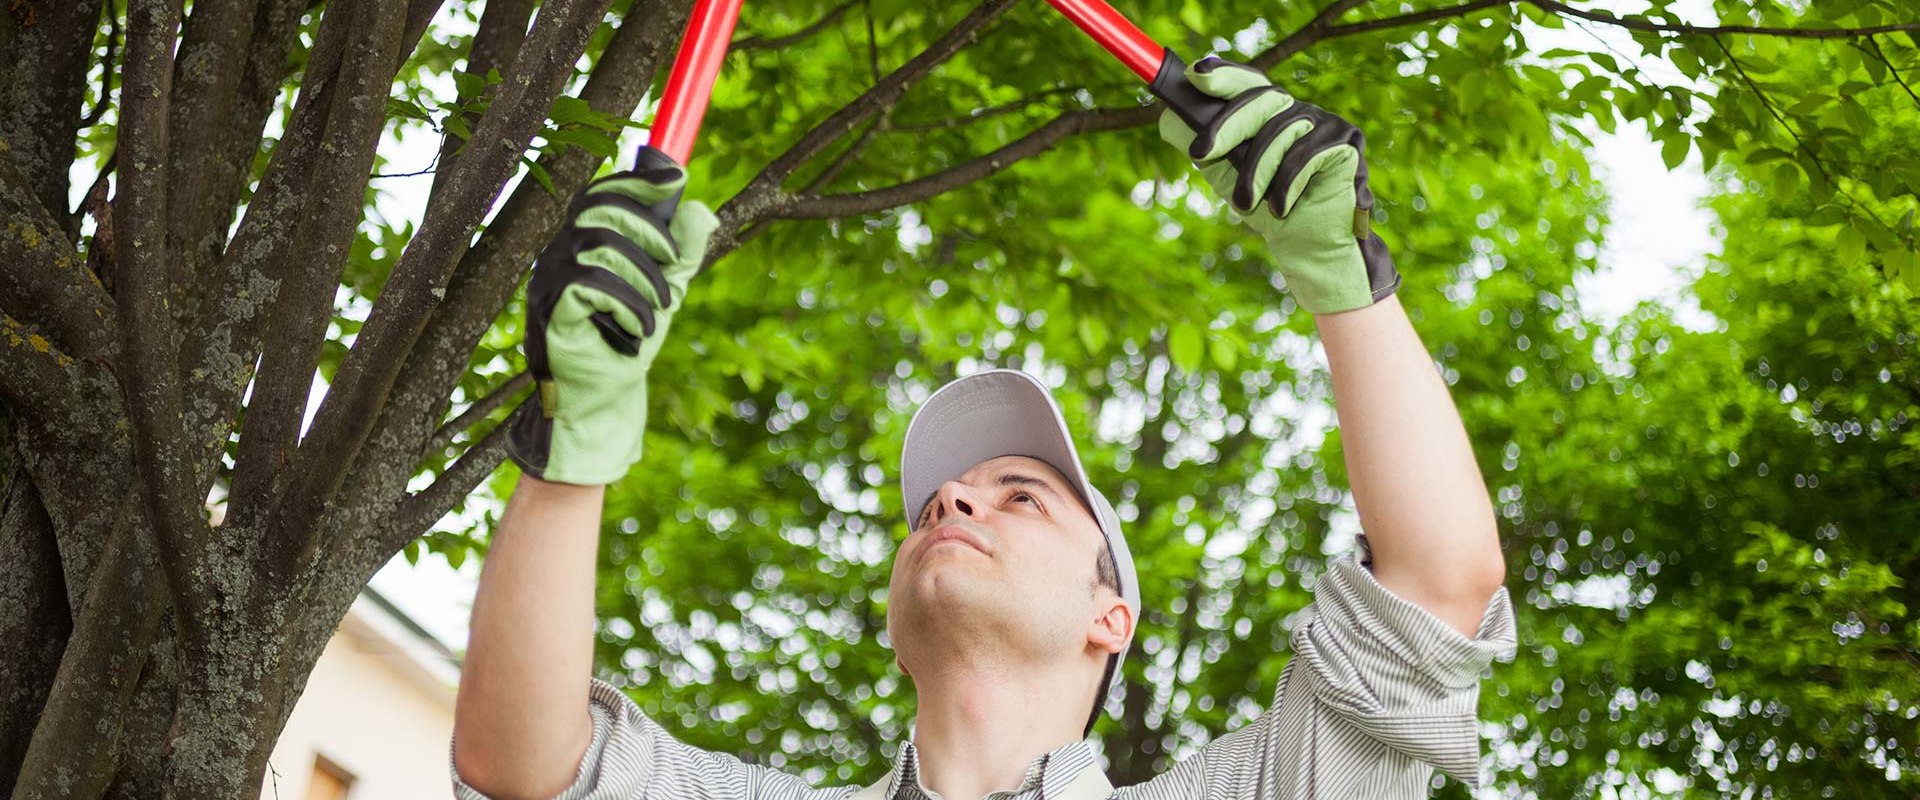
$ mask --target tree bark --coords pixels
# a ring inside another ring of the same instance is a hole
[[[78,218],[67,210],[68,173],[77,149],[76,133],[82,120],[81,105],[102,5],[100,0],[80,0],[54,3],[11,3],[6,13],[0,13],[0,62],[8,66],[0,72],[0,140],[6,140],[16,167],[26,176],[40,205],[51,214],[67,243],[78,237]]]
[[[36,491],[20,465],[11,434],[12,425],[4,406],[0,406],[0,642],[16,643],[0,653],[0,786],[13,786],[24,760],[35,722],[44,707],[72,628],[53,529]]]

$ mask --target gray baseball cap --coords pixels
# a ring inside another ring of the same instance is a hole
[[[910,420],[903,447],[901,481],[909,528],[921,510],[920,505],[945,482],[955,479],[980,462],[1001,456],[1020,455],[1044,461],[1062,473],[1092,511],[1113,555],[1123,599],[1138,621],[1141,608],[1139,582],[1131,553],[1112,505],[1088,480],[1059,407],[1043,383],[1031,375],[1017,370],[994,369],[959,378],[933,393]],[[1131,638],[1121,651],[1109,658],[1106,683],[1089,718],[1089,732],[1109,691],[1121,681],[1119,665],[1131,648]]]

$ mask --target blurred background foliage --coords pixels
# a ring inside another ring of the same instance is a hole
[[[1380,229],[1407,280],[1400,294],[1458,402],[1498,509],[1523,640],[1517,661],[1494,669],[1480,702],[1491,797],[1920,797],[1919,441],[1907,431],[1920,403],[1912,216],[1920,177],[1920,43],[1912,30],[1823,38],[1634,31],[1626,48],[1569,32],[1680,25],[1673,3],[1618,3],[1623,20],[1580,19],[1612,4],[1346,2],[1340,25],[1396,20],[1369,30],[1312,29],[1320,4],[1130,0],[1123,8],[1157,38],[1183,52],[1252,60],[1303,28],[1309,43],[1268,71],[1277,82],[1366,130]],[[1117,784],[1141,780],[1260,713],[1288,656],[1284,643],[1326,560],[1355,533],[1325,371],[1309,318],[1280,290],[1267,256],[1148,127],[1073,137],[988,179],[868,217],[767,223],[699,280],[656,367],[647,458],[610,493],[599,585],[598,665],[681,739],[831,783],[871,780],[907,734],[914,702],[882,636],[891,553],[905,533],[895,465],[910,411],[944,380],[993,365],[1028,369],[1056,387],[1095,478],[1119,504],[1142,575],[1146,608],[1122,692],[1094,733]],[[800,171],[793,185],[824,194],[870,190],[937,173],[1015,139],[1065,112],[1145,103],[1129,75],[1040,2],[1020,4],[888,110]],[[970,8],[892,0],[754,0],[742,20],[692,166],[691,195],[724,202],[803,132],[919,51]],[[1697,152],[1711,172],[1721,248],[1692,289],[1712,325],[1689,327],[1656,302],[1610,321],[1586,313],[1573,288],[1610,236],[1606,192],[1589,165],[1591,134],[1643,122],[1671,167]],[[408,65],[389,105],[397,137],[464,137],[464,55],[481,6],[454,6]],[[1689,4],[1686,21],[1808,29],[1912,24],[1920,12],[1904,1],[1730,2]],[[372,210],[350,263],[328,348],[343,354],[415,223]],[[516,477],[511,467],[407,552],[440,552],[456,565],[483,545]],[[562,100],[539,147],[630,154],[645,120],[610,120]],[[517,299],[476,351],[455,410],[523,370]],[[422,485],[507,413],[505,407],[423,465]],[[578,68],[589,74],[627,5],[622,1]],[[83,158],[112,142],[111,124],[91,127]]]

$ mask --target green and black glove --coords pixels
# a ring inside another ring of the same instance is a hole
[[[1369,228],[1373,197],[1367,183],[1363,135],[1352,124],[1316,106],[1299,101],[1272,85],[1258,69],[1209,56],[1186,68],[1186,80],[1205,95],[1227,101],[1225,108],[1198,131],[1170,110],[1161,115],[1160,135],[1196,161],[1205,179],[1241,213],[1266,242],[1289,289],[1302,307],[1315,314],[1330,314],[1371,305],[1394,293],[1401,281],[1383,241]]]
[[[548,481],[586,485],[607,484],[619,479],[640,458],[647,411],[647,374],[718,223],[709,208],[696,201],[678,203],[687,175],[670,157],[645,147],[635,170],[608,175],[590,184],[572,201],[565,226],[538,258],[528,288],[526,352],[538,389],[515,419],[508,435],[508,454],[526,473]]]

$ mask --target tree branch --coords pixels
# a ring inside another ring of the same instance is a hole
[[[401,257],[357,341],[342,363],[333,386],[316,416],[311,434],[296,453],[292,484],[275,512],[275,529],[297,532],[301,543],[281,555],[302,562],[315,534],[313,525],[338,490],[373,427],[400,370],[446,292],[447,281],[478,224],[517,165],[591,36],[603,19],[610,0],[551,0],[544,4],[519,58],[474,134],[478,147],[469,148],[451,172],[442,200],[428,207],[420,228]]]
[[[1255,57],[1250,63],[1263,71],[1269,69],[1316,42],[1326,37],[1326,32],[1337,18],[1356,7],[1364,4],[1368,0],[1334,0],[1318,12],[1304,25],[1282,39],[1272,47]]]
[[[1635,30],[1653,32],[1703,35],[1744,34],[1817,39],[1852,38],[1899,31],[1920,31],[1920,22],[1901,23],[1857,28],[1797,28],[1741,25],[1735,26],[1700,26],[1684,24],[1664,23],[1618,17],[1605,12],[1590,11],[1576,8],[1556,0],[1521,0],[1545,11]]]
[[[15,167],[26,176],[34,196],[49,215],[60,215],[57,226],[69,243],[78,238],[78,222],[66,215],[70,167],[73,162],[89,70],[93,63],[93,45],[101,20],[101,0],[71,0],[57,3],[35,3],[26,7],[33,14],[25,25],[12,18],[0,23],[0,93],[0,138],[7,141]],[[10,2],[9,9],[18,10],[24,3]]]
[[[1873,36],[1865,36],[1864,40],[1872,50],[1873,55],[1887,67],[1889,73],[1914,102],[1920,108],[1920,97],[1900,74],[1899,68],[1890,61],[1877,41]]]
[[[128,161],[115,202],[117,262],[123,268],[120,283],[121,380],[134,430],[134,452],[140,495],[158,537],[159,558],[187,641],[203,642],[205,620],[198,612],[212,610],[204,569],[208,560],[202,551],[212,534],[200,513],[188,451],[176,357],[173,319],[165,307],[167,273],[165,164],[169,148],[167,125],[172,46],[179,18],[171,0],[130,0],[119,148]]]
[[[0,400],[16,417],[28,419],[42,418],[49,410],[45,405],[70,397],[74,393],[58,388],[73,386],[75,360],[54,348],[50,342],[3,311],[0,311]]]
[[[339,93],[329,105],[325,133],[307,178],[309,186],[299,228],[288,264],[277,271],[286,276],[269,315],[263,351],[236,463],[228,522],[238,529],[248,529],[275,498],[299,435],[336,291],[363,212],[364,192],[385,120],[385,99],[392,84],[404,24],[399,5],[388,3],[357,3],[333,7],[339,13],[350,13],[350,33],[334,88]],[[261,559],[262,566],[273,567],[273,559]]]
[[[534,0],[490,0],[485,7],[467,57],[466,73],[483,79],[494,69],[510,70],[525,40],[534,5]],[[436,171],[427,206],[432,205],[445,184],[445,180],[465,141],[449,133],[443,137],[436,163],[446,165],[449,171]],[[467,113],[466,120],[470,131],[477,127],[479,114]],[[476,98],[461,93],[456,99],[460,106]]]
[[[296,64],[304,62],[304,77],[299,87],[300,103],[310,105],[332,76],[330,66],[340,45],[338,37],[329,38],[326,21],[321,21],[321,36],[303,60],[293,58],[308,0],[264,0],[257,5],[235,98],[227,117],[214,127],[194,133],[220,142],[204,163],[201,195],[183,198],[195,206],[186,230],[173,230],[174,241],[186,248],[174,251],[192,280],[182,317],[189,341],[182,347],[189,373],[204,377],[193,381],[194,402],[189,403],[190,415],[205,409],[224,426],[246,383],[240,378],[228,396],[210,397],[204,376],[228,373],[214,368],[198,344],[206,332],[232,320],[235,286],[244,291],[265,279],[256,262],[223,257],[243,195],[249,187],[266,122],[279,105],[279,90]],[[283,172],[312,141],[301,136],[318,136],[311,123],[302,128],[297,105],[273,154]],[[251,365],[257,360],[252,346],[257,328],[224,331],[234,349],[216,348],[217,356]],[[275,201],[277,191],[263,177],[248,205],[249,216]],[[235,306],[244,310],[254,306],[243,298]],[[211,441],[224,441],[225,427]]]
[[[382,538],[391,553],[428,530],[499,467],[506,457],[506,439],[513,420],[511,416],[490,431],[463,454],[425,489],[402,499],[393,515],[393,524]],[[526,413],[532,407],[523,405],[515,414]]]
[[[738,245],[737,233],[790,199],[780,187],[795,170],[822,152],[831,143],[865,121],[895,105],[905,92],[939,65],[976,40],[984,29],[1011,8],[1015,0],[985,0],[921,52],[855,99],[827,117],[801,137],[788,150],[771,161],[756,177],[717,210],[721,225],[709,247],[708,265]]]
[[[430,454],[442,450],[451,445],[453,438],[468,429],[504,404],[518,396],[522,390],[532,382],[531,372],[521,371],[473,402],[456,417],[436,430],[423,449],[423,454]]]
[[[995,174],[1023,159],[1048,150],[1062,140],[1077,134],[1117,130],[1145,125],[1158,117],[1158,108],[1150,106],[1127,109],[1099,109],[1064,113],[1029,134],[994,151],[947,170],[883,189],[838,195],[805,195],[789,197],[772,216],[787,219],[817,219],[865,214],[923,200]]]
[[[196,224],[206,211],[196,202],[206,194],[206,183],[217,178],[212,167],[224,142],[203,132],[225,129],[236,103],[247,48],[237,44],[251,41],[256,20],[255,3],[244,0],[197,0],[184,24],[174,75],[169,110],[169,141],[173,144],[167,169],[170,252],[190,253],[196,245],[185,236],[206,235]],[[186,259],[170,258],[171,280],[169,304],[182,330],[192,325],[192,265]]]
[[[830,10],[818,20],[790,34],[771,37],[759,35],[753,35],[735,39],[729,44],[729,53],[756,50],[773,50],[782,49],[812,37],[837,21],[862,0],[849,0]]]
[[[119,347],[114,328],[113,302],[73,249],[63,231],[35,195],[29,179],[17,170],[9,157],[4,140],[0,138],[0,218],[6,221],[0,229],[0,274],[0,308],[24,324],[47,329],[58,348],[82,359],[110,360]]]
[[[107,40],[102,65],[102,78],[100,83],[98,100],[94,109],[84,114],[80,125],[81,129],[92,127],[102,119],[110,103],[112,77],[116,69],[116,49],[121,38],[121,29],[119,15],[112,4],[105,4],[105,15],[108,26]]]

